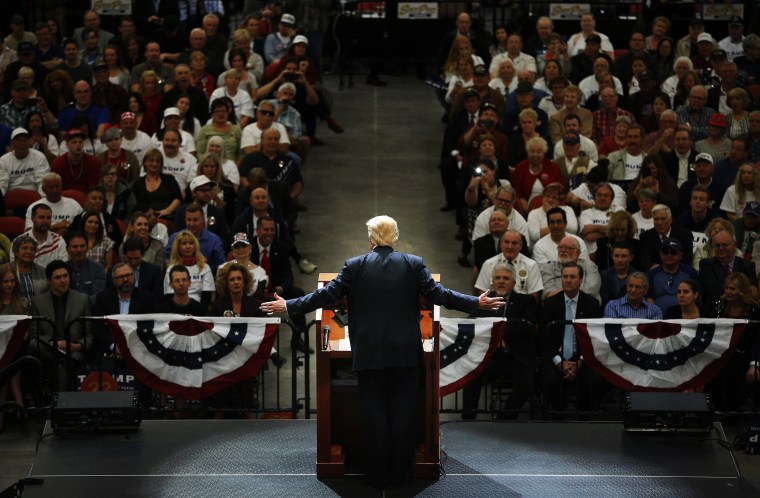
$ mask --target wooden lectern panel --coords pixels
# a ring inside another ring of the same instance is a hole
[[[356,377],[351,372],[352,354],[345,338],[345,328],[339,323],[342,315],[348,311],[345,301],[317,311],[317,432],[317,478],[343,477],[346,463],[361,458],[361,436]],[[438,479],[440,466],[439,416],[439,352],[440,312],[437,306],[431,307],[421,295],[420,325],[424,348],[424,365],[425,385],[416,419],[417,439],[412,473],[413,477]],[[321,273],[318,278],[318,285],[323,285],[336,277],[336,273]],[[328,350],[322,350],[323,340],[323,327],[330,325]],[[434,273],[435,282],[440,281],[440,276]]]

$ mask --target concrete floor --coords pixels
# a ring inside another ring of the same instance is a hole
[[[318,135],[328,146],[313,149],[303,172],[306,184],[303,202],[309,208],[299,218],[300,233],[297,243],[301,253],[320,268],[315,274],[305,276],[296,273],[298,284],[308,292],[315,289],[318,272],[338,272],[347,258],[369,250],[364,221],[377,214],[387,214],[398,220],[400,231],[399,250],[421,255],[432,273],[440,273],[443,285],[468,293],[470,271],[457,265],[456,258],[460,243],[453,238],[456,231],[453,214],[438,212],[444,200],[437,165],[444,126],[440,121],[442,112],[430,87],[412,77],[386,77],[389,85],[386,89],[363,85],[363,77],[357,75],[355,88],[339,92],[337,77],[328,76],[325,82],[335,96],[334,118],[345,127],[345,134],[336,135],[320,124]],[[23,426],[12,424],[0,437],[0,491],[27,474],[34,460],[34,448],[41,423],[31,422]],[[754,480],[760,478],[760,460],[736,451],[743,475]],[[747,420],[728,421],[727,431],[732,438],[747,429]],[[288,389],[290,384],[289,374],[284,372],[280,383]],[[288,342],[284,340],[282,350],[289,356]],[[312,360],[312,380],[315,364]],[[446,317],[457,313],[445,312]]]

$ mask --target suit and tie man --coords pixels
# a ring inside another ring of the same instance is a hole
[[[563,383],[576,382],[578,394],[578,409],[583,412],[593,408],[596,401],[604,396],[604,380],[585,364],[576,340],[573,324],[564,322],[579,319],[600,318],[602,315],[598,300],[580,290],[584,276],[583,268],[576,263],[568,262],[562,269],[562,291],[546,299],[542,309],[540,328],[543,332],[542,341],[545,361],[544,372],[544,391],[553,410],[560,411],[565,408],[566,402],[563,398]]]
[[[699,279],[702,289],[702,299],[707,304],[713,303],[720,298],[723,293],[724,283],[727,276],[733,273],[743,273],[748,277],[751,287],[753,297],[757,298],[758,292],[758,283],[755,263],[736,256],[736,241],[735,236],[727,231],[723,230],[713,235],[713,243],[714,257],[700,259],[699,270]]]
[[[134,286],[148,293],[158,302],[163,299],[163,285],[164,273],[161,267],[155,264],[147,262],[143,260],[145,249],[141,239],[135,237],[129,239],[122,245],[123,259],[132,269],[134,276]],[[113,267],[108,271],[107,286],[110,288],[114,286],[113,276],[112,278]]]
[[[420,293],[431,303],[473,314],[479,309],[496,309],[503,303],[503,297],[489,297],[489,290],[477,297],[466,295],[447,289],[434,281],[420,257],[395,251],[393,247],[399,237],[396,221],[387,216],[377,216],[367,222],[370,252],[347,260],[344,267],[336,278],[320,289],[306,296],[286,301],[277,295],[274,300],[262,304],[262,310],[269,314],[278,313],[303,314],[347,297],[351,348],[353,355],[353,369],[357,372],[360,409],[364,430],[363,439],[367,480],[371,485],[382,487],[389,481],[401,481],[410,469],[414,447],[413,424],[420,391],[422,347],[419,319]]]
[[[507,400],[499,408],[498,419],[517,419],[518,412],[534,392],[535,353],[533,332],[537,319],[537,305],[536,300],[526,295],[513,292],[516,283],[515,268],[505,264],[499,264],[494,268],[492,287],[489,297],[502,297],[505,305],[496,310],[479,310],[478,316],[495,316],[507,318],[509,323],[505,329],[501,344],[490,361],[485,372],[466,385],[463,392],[463,419],[475,419],[482,386],[492,378],[496,378],[510,373],[515,387]],[[521,319],[511,323],[509,319]]]

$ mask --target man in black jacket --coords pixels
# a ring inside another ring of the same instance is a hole
[[[639,263],[639,269],[643,271],[647,271],[653,266],[661,263],[660,254],[660,246],[663,239],[668,237],[675,238],[679,241],[683,249],[683,261],[685,264],[692,265],[693,257],[693,236],[692,232],[673,224],[672,214],[670,208],[662,203],[654,206],[652,210],[654,223],[654,228],[645,231],[641,236],[641,241],[640,246],[641,254],[638,259]]]

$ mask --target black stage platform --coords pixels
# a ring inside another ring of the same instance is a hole
[[[671,497],[708,496],[712,497],[759,496],[740,476],[730,451],[704,437],[693,439],[673,434],[625,433],[620,424],[594,423],[529,423],[475,421],[443,423],[441,429],[445,476],[439,482],[417,481],[401,488],[388,488],[384,496],[501,496],[590,496]],[[316,425],[314,420],[204,421],[145,421],[137,432],[57,435],[42,439],[30,477],[41,479],[41,484],[27,484],[24,496],[76,497],[269,496],[381,496],[377,491],[364,486],[360,476],[320,481],[315,477]],[[711,437],[724,437],[718,424]]]

